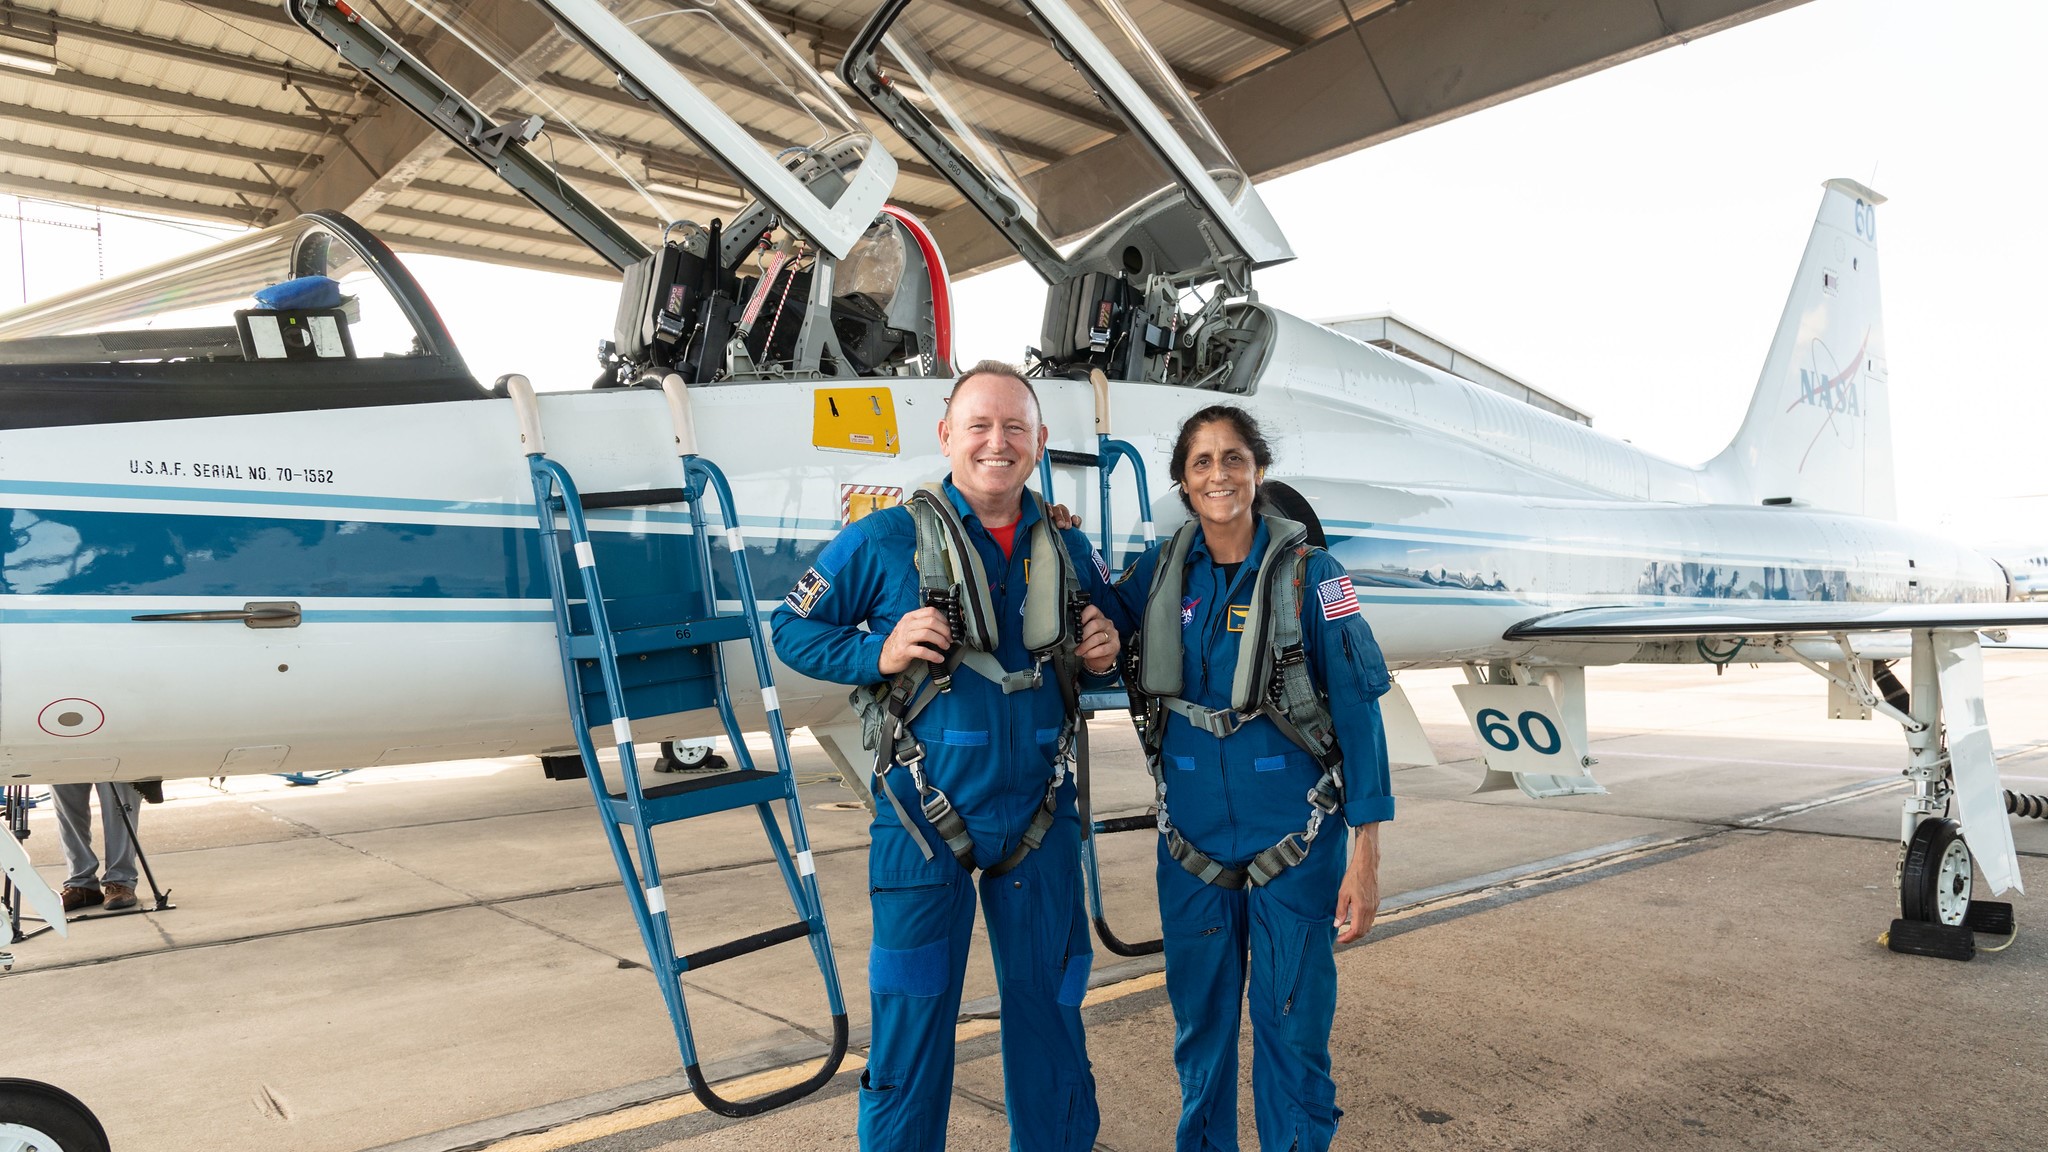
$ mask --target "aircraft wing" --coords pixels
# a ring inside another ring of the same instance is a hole
[[[1990,630],[2026,627],[2048,627],[2048,603],[2020,602],[1961,604],[1858,603],[1834,601],[1763,601],[1705,607],[1606,606],[1571,609],[1531,618],[1513,626],[1503,634],[1507,640],[1645,640],[1686,637],[1921,630]]]

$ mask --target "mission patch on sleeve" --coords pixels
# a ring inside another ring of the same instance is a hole
[[[784,600],[799,616],[807,618],[814,607],[830,587],[830,582],[814,567],[807,570]]]

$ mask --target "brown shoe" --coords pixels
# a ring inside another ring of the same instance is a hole
[[[101,889],[67,885],[62,889],[61,900],[64,911],[69,912],[101,904],[104,898]]]
[[[109,910],[120,910],[136,906],[137,900],[134,888],[130,885],[109,883],[104,886],[105,907]]]

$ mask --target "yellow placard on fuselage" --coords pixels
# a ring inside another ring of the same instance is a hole
[[[858,387],[854,388],[820,388],[814,392],[813,445],[820,448],[895,456],[901,448],[891,390],[885,387]]]

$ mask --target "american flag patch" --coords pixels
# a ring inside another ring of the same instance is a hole
[[[1112,582],[1110,569],[1098,550],[1091,549],[1091,556],[1095,567],[1104,584]]]
[[[1340,576],[1318,584],[1317,592],[1324,620],[1331,621],[1347,616],[1359,614],[1360,610],[1350,576]]]

